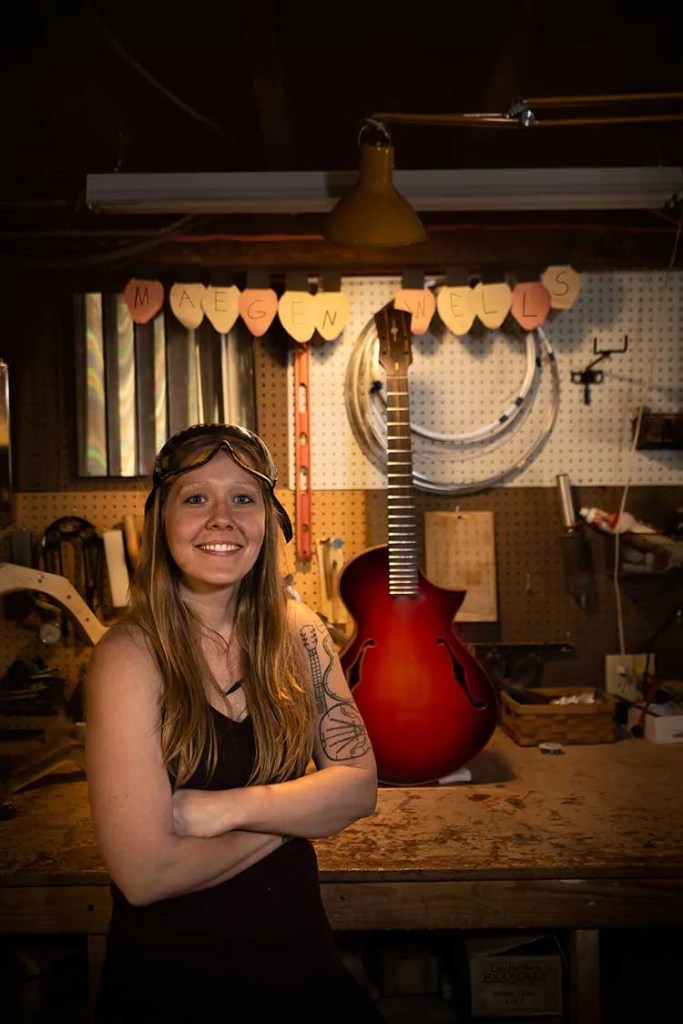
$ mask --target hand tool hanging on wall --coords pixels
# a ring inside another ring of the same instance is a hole
[[[318,577],[319,597],[319,609],[328,626],[333,625],[337,627],[342,637],[348,622],[348,614],[339,594],[339,582],[343,560],[341,553],[344,541],[340,538],[326,538],[317,542]]]
[[[581,371],[570,371],[572,383],[584,385],[584,404],[589,405],[591,401],[590,387],[603,382],[603,371],[593,369],[598,363],[614,354],[624,354],[628,348],[628,336],[625,336],[622,348],[618,349],[598,349],[598,338],[593,338],[593,351],[597,358],[593,360]]]
[[[294,356],[295,418],[296,530],[297,559],[308,562],[312,559],[311,521],[310,460],[310,355],[307,345],[296,347]]]
[[[286,275],[284,292],[278,304],[278,316],[288,334],[297,342],[294,353],[295,466],[295,490],[296,508],[295,527],[297,560],[310,563],[312,556],[310,461],[310,355],[308,343],[315,330],[316,308],[314,297],[310,292],[308,279],[305,274],[291,273]]]
[[[319,279],[319,290],[315,295],[310,294],[308,275],[300,273],[286,274],[284,293],[278,302],[278,316],[285,330],[297,343],[294,355],[295,401],[295,470],[297,558],[308,563],[312,560],[310,428],[310,356],[308,344],[316,331],[323,339],[328,341],[340,336],[348,322],[349,310],[348,297],[340,291],[341,279],[337,272],[327,272]]]
[[[65,516],[56,520],[47,527],[43,535],[41,543],[43,562],[46,571],[64,577],[69,580],[91,609],[95,612],[101,596],[103,542],[101,537],[91,523],[79,516]]]
[[[9,535],[10,551],[8,563],[21,566],[32,567],[34,563],[33,536],[31,531],[25,528],[10,529]],[[3,606],[4,616],[7,621],[22,622],[31,618],[37,610],[35,597],[27,591],[8,593],[3,599]]]
[[[582,610],[587,611],[594,608],[596,599],[594,578],[590,545],[584,531],[583,524],[575,513],[569,480],[567,474],[558,474],[556,478],[564,533],[561,539],[562,558],[568,591]]]
[[[130,577],[125,554],[124,531],[120,528],[114,528],[103,532],[102,536],[109,587],[109,596],[113,610],[125,608],[128,603]]]
[[[143,525],[144,520],[143,516],[138,516],[131,514],[126,514],[123,518],[123,526],[126,554],[128,561],[130,570],[134,572],[138,567],[140,560],[140,548]]]

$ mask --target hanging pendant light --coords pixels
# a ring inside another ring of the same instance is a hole
[[[394,150],[389,133],[381,122],[368,119],[361,130],[359,138],[360,148],[359,178],[352,191],[340,199],[324,221],[323,232],[326,240],[334,244],[355,247],[393,247],[410,245],[424,240],[427,236],[424,227],[416,213],[407,201],[396,189],[393,182]],[[370,133],[375,135],[374,141],[363,138]]]

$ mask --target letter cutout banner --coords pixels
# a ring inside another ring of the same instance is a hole
[[[279,297],[273,288],[248,286],[241,292],[235,285],[219,286],[180,282],[172,285],[168,293],[169,308],[182,325],[195,330],[206,316],[219,333],[228,334],[240,316],[254,338],[265,335],[277,316],[285,332],[298,344],[305,344],[316,335],[330,342],[341,335],[350,317],[349,298],[343,291],[319,287],[316,293],[287,290]],[[545,322],[551,310],[567,310],[575,304],[580,290],[580,275],[569,265],[547,266],[539,280],[521,280],[511,285],[504,281],[489,283],[473,280],[471,285],[442,285],[435,289],[398,289],[394,299],[396,308],[411,312],[411,329],[414,334],[425,334],[435,313],[453,334],[461,336],[468,334],[477,318],[489,329],[499,329],[509,314],[524,330],[532,330]],[[165,295],[162,283],[157,280],[133,277],[126,284],[123,295],[134,323],[148,323],[163,307]]]

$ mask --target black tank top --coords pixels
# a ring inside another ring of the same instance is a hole
[[[319,1024],[322,1005],[327,1024],[379,1022],[383,1019],[341,960],[321,899],[316,852],[308,839],[294,838],[231,880],[206,889],[140,907],[132,906],[112,883],[113,908],[95,1021],[99,1024],[193,1024],[214,1018],[217,1006],[224,1021],[269,1020],[294,1011],[299,1024]],[[217,770],[209,781],[204,765],[186,783],[187,788],[226,789],[245,786],[254,761],[255,745],[251,718],[236,722],[215,711],[218,748]]]
[[[135,945],[168,944],[201,938],[202,945],[214,938],[224,944],[233,940],[240,944],[253,940],[261,941],[266,934],[273,941],[291,940],[293,933],[302,937],[328,928],[319,893],[317,858],[311,842],[296,837],[232,879],[209,888],[167,899],[142,907],[132,906],[116,886],[112,885],[113,907],[110,928],[111,936]],[[208,780],[205,764],[201,764],[191,778],[184,784],[185,788],[217,790],[246,786],[255,758],[255,744],[251,717],[236,722],[213,709],[217,738],[217,765],[213,776]]]

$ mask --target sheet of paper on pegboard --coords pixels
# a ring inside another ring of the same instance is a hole
[[[459,622],[489,622],[498,620],[494,527],[494,513],[486,511],[427,511],[424,516],[425,574],[431,582],[450,590],[465,590],[465,598],[456,616]]]

